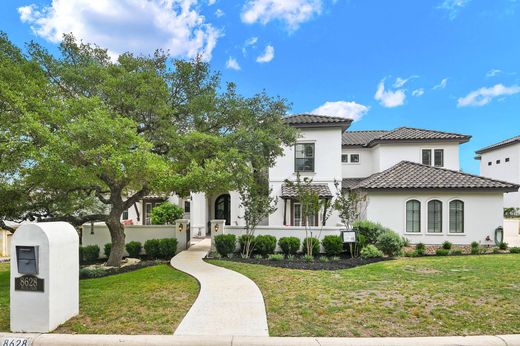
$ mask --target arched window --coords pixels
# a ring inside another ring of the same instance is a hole
[[[417,200],[410,200],[406,202],[406,232],[421,232],[421,203]]]
[[[450,211],[450,220],[449,233],[464,233],[464,203],[460,200],[454,200],[449,203]]]
[[[428,232],[433,233],[442,233],[442,202],[438,200],[433,200],[428,202]]]

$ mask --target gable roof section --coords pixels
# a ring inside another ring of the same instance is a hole
[[[363,180],[351,188],[353,189],[372,190],[470,190],[516,192],[520,187],[519,185],[502,181],[491,179],[447,169],[428,166],[413,162],[405,161],[401,162],[382,172],[373,175]]]
[[[328,116],[323,115],[305,114],[299,114],[295,115],[285,116],[285,122],[291,126],[302,128],[330,127],[341,127],[343,131],[349,128],[353,120],[348,118]]]
[[[353,131],[344,133],[342,145],[345,146],[354,146],[371,147],[379,143],[400,142],[435,141],[454,141],[460,143],[465,143],[472,137],[468,135],[423,129],[407,127],[401,127],[390,131]]]
[[[313,184],[308,186],[308,189],[313,192],[317,194],[321,198],[332,198],[333,196],[327,184]],[[282,186],[282,198],[292,198],[297,197],[297,188],[298,187],[285,184],[283,185]]]
[[[511,138],[491,145],[483,148],[476,151],[476,154],[481,154],[490,151],[507,146],[518,143],[520,142],[520,136],[516,136],[516,137]]]

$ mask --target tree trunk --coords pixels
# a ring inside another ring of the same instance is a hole
[[[124,228],[120,221],[121,212],[118,216],[116,212],[112,211],[108,218],[105,222],[110,232],[112,245],[110,255],[107,262],[107,266],[120,267],[121,263],[124,254],[125,244],[125,237]]]

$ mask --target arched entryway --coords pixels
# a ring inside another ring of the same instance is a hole
[[[215,215],[215,219],[227,220],[226,221],[225,225],[230,225],[230,195],[228,194],[223,194],[219,196],[218,196],[215,201],[215,211],[214,209]]]

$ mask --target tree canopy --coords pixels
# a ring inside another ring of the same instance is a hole
[[[289,107],[285,99],[268,96],[265,92],[249,97],[240,96],[234,83],[223,84],[219,74],[211,71],[209,64],[197,58],[189,61],[175,60],[160,50],[149,56],[136,56],[126,52],[113,61],[105,50],[95,45],[79,42],[71,35],[65,35],[59,47],[59,54],[53,55],[36,43],[29,43],[25,53],[10,42],[6,34],[0,34],[0,219],[66,220],[77,226],[87,221],[104,221],[110,230],[113,244],[108,264],[119,265],[124,249],[124,230],[120,222],[121,213],[149,193],[176,193],[187,196],[190,192],[210,192],[236,189],[251,179],[251,172],[262,170],[274,164],[276,157],[282,154],[282,147],[295,141],[295,132],[282,120]]]

